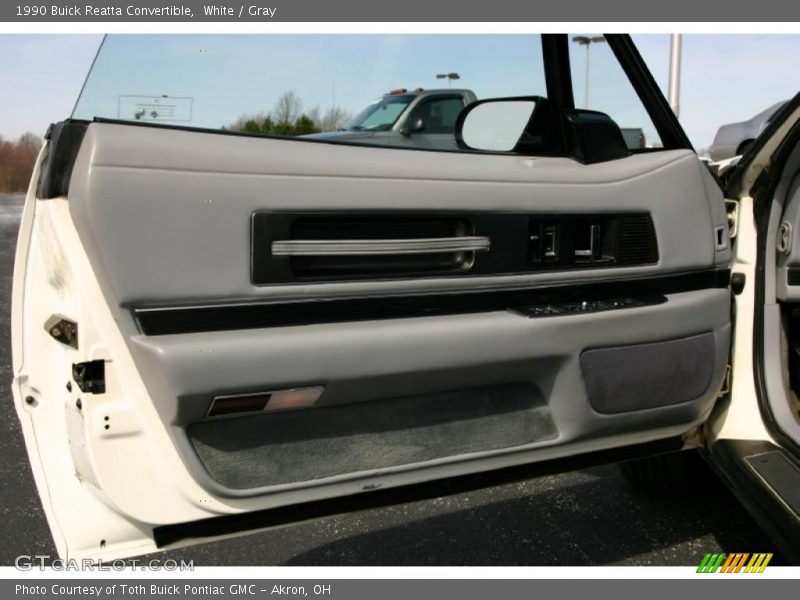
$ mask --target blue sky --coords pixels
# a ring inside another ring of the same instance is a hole
[[[354,113],[376,95],[396,86],[439,87],[434,71],[458,70],[462,76],[461,85],[474,89],[480,96],[543,93],[538,40],[524,36],[264,36],[131,36],[112,37],[104,49],[105,59],[98,66],[98,79],[89,86],[81,111],[115,118],[120,94],[166,94],[193,97],[193,124],[201,126],[221,126],[240,114],[270,109],[280,92],[293,88],[309,106],[327,107],[334,100]],[[736,35],[684,35],[680,119],[696,147],[708,147],[719,124],[748,118],[775,102],[793,96],[800,88],[800,72],[795,63],[800,51],[800,35]],[[0,135],[12,139],[29,130],[41,136],[49,123],[69,116],[101,38],[95,35],[0,35],[0,116]],[[591,47],[590,107],[608,112],[622,125],[649,128],[630,93],[620,93],[622,81],[606,47],[602,44]],[[666,91],[669,49],[668,35],[635,35],[634,39],[660,85]],[[573,47],[576,102],[582,104],[584,50]],[[499,63],[497,56],[510,57]]]
[[[5,138],[15,138],[28,131],[42,136],[49,124],[69,116],[102,37],[94,35],[18,35],[0,34],[0,80],[2,87],[0,94],[0,134]]]

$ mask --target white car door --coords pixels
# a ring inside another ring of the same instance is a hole
[[[730,329],[729,246],[722,194],[692,149],[627,36],[607,36],[624,89],[654,124],[664,149],[629,153],[607,116],[574,110],[566,35],[529,39],[541,52],[540,118],[524,152],[441,152],[244,135],[221,129],[114,117],[119,79],[135,49],[141,61],[175,50],[174,59],[199,60],[186,45],[211,49],[196,69],[214,66],[213,57],[232,51],[221,38],[107,38],[73,117],[52,129],[26,200],[16,259],[13,304],[14,395],[37,485],[58,550],[65,557],[117,558],[345,509],[355,503],[390,502],[433,482],[619,449],[657,451],[685,446],[713,407],[728,361]],[[194,98],[194,120],[212,103]]]

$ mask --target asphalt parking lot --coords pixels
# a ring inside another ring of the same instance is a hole
[[[774,548],[735,500],[728,494],[669,497],[649,495],[629,489],[614,464],[520,482],[453,496],[323,519],[229,540],[213,542],[167,553],[169,557],[192,560],[198,565],[697,565],[707,551],[773,552]],[[0,463],[0,565],[11,565],[17,555],[55,554],[31,475],[10,394],[11,368],[9,316],[14,250],[23,197],[0,195],[0,375],[4,392],[0,410],[0,450],[4,459]]]

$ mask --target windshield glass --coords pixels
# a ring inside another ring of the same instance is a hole
[[[525,95],[546,95],[540,35],[354,35],[268,34],[264,35],[108,35],[103,42],[73,112],[73,118],[91,120],[95,118],[288,136],[335,132],[349,125],[374,130],[390,127],[409,102],[410,93],[374,99],[388,90],[421,88],[446,93],[451,82],[437,77],[440,73],[459,76],[459,87],[469,89],[479,98]]]
[[[410,95],[392,95],[390,96],[385,96],[374,101],[363,110],[347,125],[346,129],[351,130],[363,130],[378,131],[390,129],[414,97]]]

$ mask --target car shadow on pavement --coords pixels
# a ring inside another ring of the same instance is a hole
[[[195,565],[331,565],[344,566],[437,565],[668,565],[697,566],[707,551],[776,552],[771,543],[725,489],[714,495],[684,497],[650,495],[630,489],[613,464],[571,473],[543,477],[451,497],[357,512],[265,531],[241,538],[208,543],[201,546],[168,552],[169,558],[193,559]],[[777,555],[772,564],[780,563]]]
[[[732,498],[722,502],[718,498],[656,496],[629,489],[621,478],[610,476],[558,490],[486,504],[334,541],[293,557],[285,563],[291,565],[478,565],[606,565],[611,564],[698,565],[707,551],[774,551],[769,542]]]

